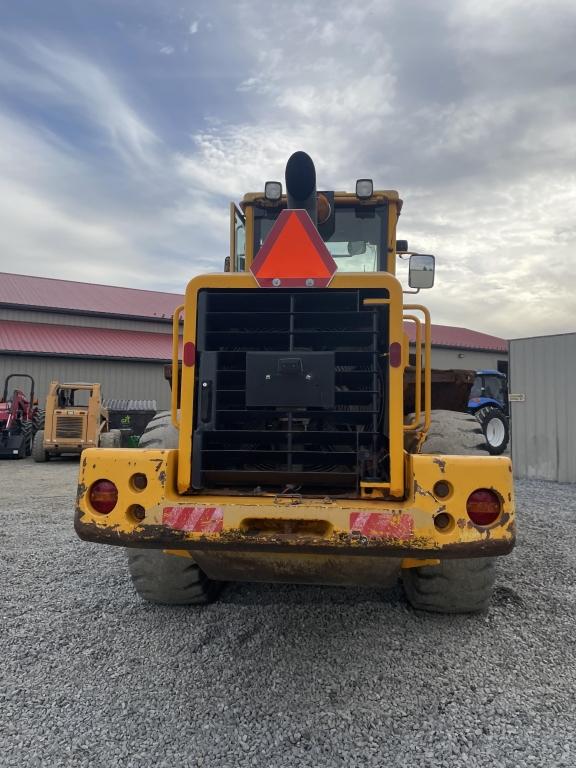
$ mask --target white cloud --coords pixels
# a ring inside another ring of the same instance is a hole
[[[92,145],[84,149],[66,137],[68,130],[57,135],[11,111],[0,101],[0,229],[3,243],[0,252],[0,270],[117,284],[181,291],[193,272],[220,268],[226,251],[227,226],[217,209],[206,202],[201,193],[189,195],[178,174],[176,155],[169,151],[134,107],[129,104],[115,78],[78,54],[53,50],[29,40],[27,45],[28,69],[23,62],[14,67],[9,81],[0,77],[0,87],[11,90],[17,82],[20,98],[51,109],[72,110],[81,127],[71,131],[88,131],[96,145],[96,157]],[[201,230],[210,221],[218,234]]]
[[[189,27],[189,31],[190,35],[194,35],[198,32],[199,26],[199,22],[200,21],[196,20],[191,23]]]
[[[58,104],[75,112],[78,116],[95,124],[106,138],[109,146],[127,162],[147,163],[153,162],[155,149],[159,142],[158,138],[139,116],[110,74],[103,68],[61,45],[51,47],[36,40],[24,38],[11,43],[19,48],[23,63],[18,67],[13,65],[13,83],[31,94],[37,93],[45,98],[49,97],[52,107]],[[10,85],[9,79],[4,78],[5,85]]]

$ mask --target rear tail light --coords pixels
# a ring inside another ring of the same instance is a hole
[[[116,505],[118,498],[118,490],[114,483],[108,480],[100,479],[91,486],[89,494],[89,500],[92,507],[96,512],[103,514],[107,514],[111,512]]]
[[[494,491],[487,489],[476,489],[468,498],[466,506],[468,516],[473,523],[480,526],[488,526],[494,523],[500,515],[502,506],[500,497]]]

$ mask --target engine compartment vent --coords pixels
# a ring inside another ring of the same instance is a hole
[[[383,289],[202,290],[198,297],[195,425],[194,423],[192,489],[226,488],[231,492],[252,493],[261,491],[355,494],[361,480],[386,481],[389,477],[387,398],[388,305],[363,305],[365,297],[387,298]]]

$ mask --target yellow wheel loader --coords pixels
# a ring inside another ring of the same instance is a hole
[[[287,161],[285,193],[281,182],[267,182],[263,192],[245,195],[239,207],[231,205],[231,250],[223,272],[195,277],[188,283],[184,302],[173,315],[172,410],[153,419],[135,450],[88,449],[81,463],[75,519],[76,532],[84,540],[126,547],[134,587],[143,598],[158,603],[199,604],[214,600],[225,580],[386,585],[401,574],[408,600],[416,608],[442,612],[477,612],[487,608],[494,582],[496,558],[509,552],[515,544],[513,482],[509,458],[489,456],[478,422],[469,414],[432,409],[430,317],[425,307],[404,296],[434,285],[434,257],[409,252],[406,241],[396,241],[396,227],[402,204],[396,191],[376,191],[370,178],[357,180],[354,192],[317,191],[314,164],[309,156],[299,151]],[[409,258],[409,286],[405,290],[395,274],[397,255]],[[416,352],[411,365],[405,323],[415,324]]]

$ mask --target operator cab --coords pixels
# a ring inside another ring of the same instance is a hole
[[[288,208],[306,210],[337,266],[338,272],[387,272],[396,275],[396,256],[410,257],[409,286],[416,289],[431,288],[434,282],[434,256],[410,253],[406,241],[396,241],[396,225],[402,206],[402,201],[395,190],[374,190],[372,179],[358,179],[354,193],[339,191],[317,191],[315,170],[311,160],[304,152],[297,152],[289,159],[286,171],[286,195],[279,181],[266,182],[264,193],[247,193],[238,207],[231,203],[230,233],[231,251],[225,265],[225,271],[240,272],[248,271],[282,211]]]

